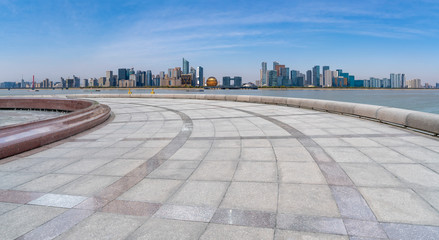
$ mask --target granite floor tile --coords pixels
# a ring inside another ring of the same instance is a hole
[[[346,142],[339,138],[313,138],[314,141],[318,144],[323,147],[346,147],[350,146],[350,144]]]
[[[439,191],[435,190],[417,190],[417,193],[430,204],[439,211]]]
[[[234,177],[233,181],[245,181],[266,182],[277,182],[277,168],[275,162],[263,162],[245,161],[241,161],[238,165]]]
[[[0,215],[1,215],[18,207],[22,205],[21,204],[11,203],[0,202]]]
[[[209,150],[209,148],[181,148],[169,159],[172,160],[194,160],[201,161]]]
[[[285,183],[297,183],[318,184],[326,184],[326,181],[319,168],[316,163],[310,162],[280,162],[278,163],[280,182]]]
[[[426,148],[414,147],[391,147],[391,148],[414,161],[421,163],[439,163],[439,153],[430,150]]]
[[[49,193],[42,196],[28,203],[28,204],[55,207],[67,208],[71,208],[79,204],[88,198],[80,196],[67,195],[53,194]]]
[[[285,230],[276,230],[275,238],[273,239],[278,240],[318,240],[322,239],[329,240],[349,240],[348,236],[337,235],[331,234],[314,233],[308,232],[304,232]]]
[[[238,140],[224,140],[214,139],[212,147],[215,148],[240,148],[241,146],[241,140],[237,139]]]
[[[208,223],[198,222],[181,221],[177,220],[156,218],[153,218],[149,220],[128,237],[129,240],[135,239],[164,240],[187,240],[198,239],[206,229]]]
[[[318,163],[334,163],[334,161],[330,155],[322,148],[318,146],[308,146],[306,149],[312,157],[312,160]],[[301,141],[305,140],[306,139],[302,139]],[[307,143],[305,144],[309,144],[311,143]]]
[[[276,158],[272,148],[244,148],[242,149],[241,158],[242,160],[251,161],[276,161]]]
[[[304,147],[299,146],[297,147],[274,147],[276,157],[277,161],[285,161],[304,162],[309,162],[314,161],[312,157],[309,153]]]
[[[44,193],[30,192],[23,191],[9,190],[0,190],[0,202],[4,202],[13,203],[23,204],[27,203],[44,195]]]
[[[381,226],[378,222],[374,221],[374,222],[358,220],[348,219],[344,219],[344,222],[347,232],[350,236],[363,237],[376,238],[380,239],[381,238],[386,239],[387,237],[386,233],[383,230]]]
[[[382,146],[378,143],[367,138],[363,138],[359,137],[361,138],[342,138],[343,141],[347,142],[352,145],[350,146],[357,147],[380,147]]]
[[[196,180],[217,181],[231,181],[235,172],[238,163],[234,161],[203,161],[190,178],[190,180]]]
[[[360,191],[380,222],[385,222],[406,223],[432,225],[439,226],[439,213],[410,189],[384,188],[360,188]]]
[[[242,142],[242,147],[245,148],[271,148],[272,146],[269,140],[265,139],[243,139]]]
[[[68,230],[81,221],[93,214],[93,211],[76,209],[72,209],[63,213],[42,225],[36,228],[17,239],[17,240],[36,239],[52,239],[60,235]]]
[[[213,161],[238,161],[240,157],[241,153],[241,148],[212,148],[207,154],[204,159],[204,160]]]
[[[136,185],[127,191],[118,198],[118,200],[138,201],[154,203],[162,203],[166,201],[178,188],[183,182],[178,180],[154,179],[144,179]]]
[[[74,174],[86,174],[105,164],[113,160],[109,159],[94,159],[92,160],[82,160],[74,162],[73,163],[62,168],[54,172],[57,172],[55,173]]]
[[[87,196],[92,196],[96,193],[120,179],[120,177],[110,176],[101,176],[85,175],[75,180],[70,183],[55,190],[53,193],[64,194],[76,195]]]
[[[41,176],[41,174],[39,173],[16,172],[15,172],[13,172],[1,177],[0,185],[0,189],[10,189],[30,181],[35,179]]]
[[[225,209],[219,208],[215,213],[210,222],[213,223],[235,225],[254,227],[269,228],[274,228],[276,223],[276,214],[274,213],[255,211],[248,211],[236,209]]]
[[[332,185],[345,186],[352,186],[353,184],[350,178],[340,166],[338,163],[332,162],[327,162],[323,163],[319,163],[319,167],[328,184]]]
[[[102,212],[114,213],[117,214],[130,215],[139,216],[150,217],[155,214],[158,209],[159,209],[161,205],[160,204],[131,201],[115,200],[114,200],[102,208]]]
[[[160,167],[160,168],[179,169],[194,169],[198,166],[200,162],[198,161],[177,160],[176,160],[166,160]]]
[[[242,182],[232,182],[220,206],[222,208],[249,210],[276,212],[277,208],[277,202],[278,188],[277,184],[273,183],[264,183]]]
[[[278,148],[286,147],[290,148],[295,147],[302,147],[302,144],[296,139],[270,139],[270,141],[272,145],[275,149]]]
[[[310,215],[332,217],[339,217],[340,215],[335,200],[333,199],[331,191],[327,185],[294,184],[280,184],[279,191],[279,196],[278,213],[286,213],[300,215]]]
[[[255,239],[266,240],[273,239],[274,230],[267,228],[259,228],[239,226],[227,225],[213,224],[209,224],[206,230],[200,239],[203,240],[212,239],[216,239],[220,240],[224,239],[235,240],[248,240]]]
[[[410,184],[421,187],[436,188],[439,190],[439,174],[419,164],[384,164],[383,166],[397,177]]]
[[[207,207],[193,206],[175,205],[167,204],[162,206],[161,206],[154,216],[155,217],[170,219],[190,221],[209,222],[214,214],[216,209],[215,207]]]
[[[24,191],[45,192],[50,192],[76,179],[80,177],[80,175],[62,174],[48,174],[36,179],[35,179],[31,181],[14,188],[14,190]]]
[[[347,174],[357,186],[366,186],[389,187],[397,187],[403,185],[398,179],[385,169],[378,164],[370,163],[342,163],[341,166]]]
[[[57,216],[63,213],[66,209],[48,207],[40,206],[27,205],[23,205],[0,216],[0,239],[14,239],[26,233]]]
[[[147,220],[141,217],[122,215],[117,215],[109,213],[95,213],[68,231],[64,233],[55,239],[122,239],[128,236]]]
[[[439,227],[432,226],[412,225],[408,224],[386,223],[381,223],[381,225],[387,234],[390,239],[411,240],[415,239],[430,240],[434,240],[439,239]]]
[[[277,228],[285,230],[301,231],[305,232],[324,233],[332,234],[347,235],[347,233],[342,219],[338,218],[332,218],[317,216],[305,216],[285,214],[278,214],[277,219]]]
[[[415,163],[414,161],[393,150],[389,148],[378,148],[375,147],[371,148],[360,148],[358,149],[376,162],[381,163]]]
[[[23,169],[19,171],[25,172],[44,173],[49,173],[57,170],[74,162],[78,160],[74,158],[58,159],[57,157],[56,159],[52,159],[44,161],[24,169]]]
[[[375,216],[360,193],[356,189],[352,187],[340,186],[330,186],[331,190],[338,207],[340,213],[342,217],[347,218],[363,220],[376,221],[376,217]]]
[[[9,162],[4,164],[0,164],[0,171],[12,172],[20,170],[31,166],[44,161],[47,159],[41,158],[22,158],[24,159],[20,159]]]
[[[144,163],[144,161],[142,160],[131,160],[119,159],[113,161],[98,168],[92,172],[90,173],[96,175],[117,176],[123,176],[127,174],[134,169]]]
[[[229,183],[225,182],[203,181],[188,181],[180,188],[168,202],[169,203],[177,205],[205,206],[213,207],[217,208],[223,198],[226,191],[228,187]]]
[[[338,147],[334,148],[333,147],[329,148],[325,148],[325,151],[337,162],[351,162],[355,163],[362,162],[371,162],[370,158],[365,155],[355,148],[349,147],[351,148],[343,147]]]
[[[194,169],[190,169],[186,168],[186,169],[166,168],[159,167],[148,175],[147,178],[169,179],[184,180],[189,178],[194,171]]]
[[[118,158],[134,159],[145,160],[149,159],[159,152],[162,148],[155,148],[149,147],[151,148],[140,148],[134,149],[124,154],[120,157]]]

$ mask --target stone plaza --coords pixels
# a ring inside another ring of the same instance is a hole
[[[354,240],[379,239],[439,239],[439,138],[390,125],[355,117],[293,107],[241,102],[186,99],[98,98],[92,99],[110,107],[114,115],[104,124],[56,143],[0,160],[0,239],[262,239],[350,239]]]

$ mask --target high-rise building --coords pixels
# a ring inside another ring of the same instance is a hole
[[[411,79],[413,80],[408,80],[407,83],[407,87],[410,88],[422,88],[422,84],[420,79]]]
[[[275,70],[272,70],[268,71],[268,86],[275,86],[279,85],[277,83],[277,71]]]
[[[128,80],[127,76],[128,74],[127,69],[121,68],[119,69],[118,70],[118,79],[116,80]]]
[[[201,87],[205,86],[204,85],[204,78],[203,67],[199,66],[197,69],[197,81],[198,81],[197,85]]]
[[[222,86],[225,87],[230,87],[231,77],[229,76],[224,76],[222,80]]]
[[[306,84],[304,85],[312,85],[313,81],[312,80],[312,72],[311,70],[307,70],[306,75]]]
[[[193,86],[197,86],[197,81],[196,76],[197,72],[195,68],[191,67],[190,70],[190,74],[192,75],[191,79],[192,83],[191,85]]]
[[[402,73],[397,74],[391,73],[390,76],[390,80],[391,88],[403,88],[405,85],[405,74],[400,74]]]
[[[242,77],[236,76],[233,78],[234,84],[234,86],[237,87],[241,87],[242,83]]]
[[[302,86],[304,85],[299,85],[298,83],[298,79],[297,79],[299,76],[300,72],[295,70],[291,70],[290,78],[291,80],[292,86]]]
[[[330,70],[330,67],[328,66],[323,66],[322,68],[322,72],[321,85],[324,86],[325,86],[325,85],[329,80],[327,81],[325,78],[325,72],[326,70]],[[331,79],[331,86],[332,84],[332,77]]]
[[[146,77],[147,86],[154,86],[153,81],[153,79],[151,70],[147,70]]]
[[[279,62],[275,61],[273,63],[273,69],[271,70],[276,70],[276,66],[279,65]]]
[[[317,86],[315,87],[320,86],[321,86],[320,79],[320,67],[321,66],[317,65],[313,67],[312,72],[313,76],[312,74],[312,85]]]
[[[322,86],[325,87],[332,87],[333,72],[331,70],[327,69],[325,71],[324,69],[323,75],[323,79]]]
[[[261,85],[264,86],[268,83],[266,83],[267,81],[267,62],[262,62],[261,75]]]
[[[189,74],[189,61],[188,61],[183,58],[183,67],[182,65],[183,74]]]

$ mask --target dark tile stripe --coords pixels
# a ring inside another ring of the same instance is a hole
[[[65,232],[80,222],[94,213],[94,211],[77,209],[70,209],[46,223],[36,228],[22,236],[18,238],[18,240],[37,239],[53,239]]]
[[[24,191],[8,190],[0,190],[0,202],[7,202],[12,203],[25,204],[38,198],[44,195],[46,193],[28,192]]]

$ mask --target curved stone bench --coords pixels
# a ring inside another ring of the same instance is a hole
[[[0,127],[0,159],[42,146],[71,136],[91,128],[103,122],[109,118],[111,110],[108,106],[100,104],[96,102],[87,100],[80,100],[29,98],[0,98],[0,109],[30,109],[53,110],[64,111],[69,113],[59,117],[38,121],[21,124],[11,125]]]
[[[435,135],[439,135],[439,115],[435,114],[396,108],[372,105],[325,100],[294,98],[263,96],[233,95],[219,95],[197,94],[108,94],[94,94],[92,95],[69,95],[69,97],[80,98],[131,98],[161,98],[184,99],[218,100],[257,103],[282,105],[316,110],[362,117],[375,120],[386,123],[394,124],[426,132]]]

